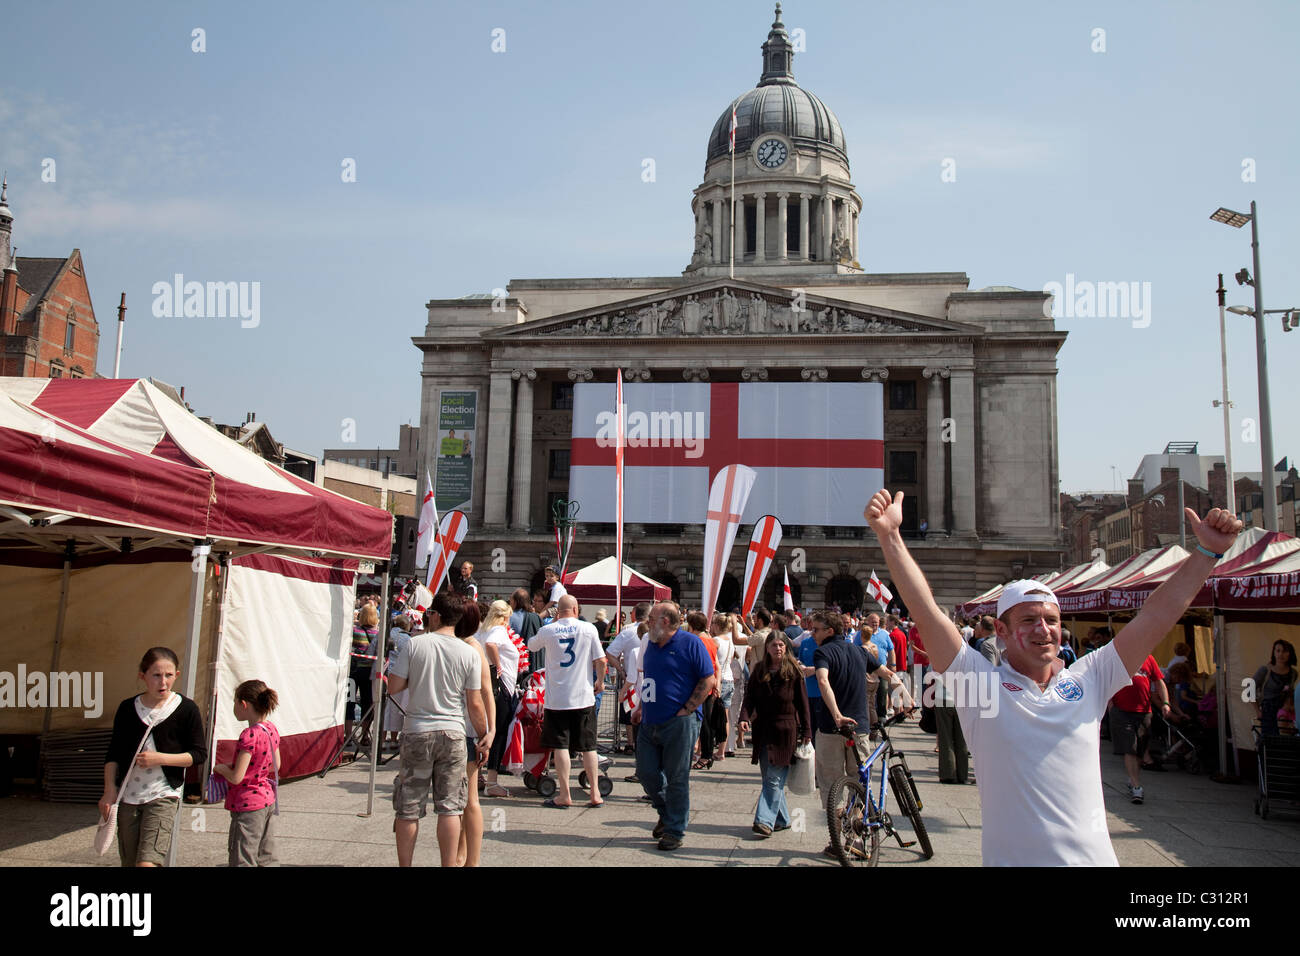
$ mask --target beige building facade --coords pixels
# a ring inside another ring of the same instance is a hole
[[[471,529],[463,549],[487,595],[534,583],[553,548],[552,507],[567,498],[574,384],[613,381],[619,368],[627,382],[881,382],[884,398],[884,481],[906,495],[906,529],[941,602],[956,603],[1005,579],[1060,567],[1063,552],[1058,498],[1057,355],[1066,335],[1054,326],[1047,294],[997,287],[972,291],[965,273],[872,274],[859,263],[858,226],[863,201],[852,186],[846,140],[832,111],[793,81],[791,44],[778,14],[763,48],[760,84],[729,103],[710,134],[703,180],[691,198],[693,243],[682,275],[665,277],[513,280],[503,296],[431,300],[424,332],[412,340],[423,352],[421,434],[436,436],[452,395],[457,408],[470,401],[477,414],[451,445],[422,441],[428,472],[437,475],[440,455],[464,470],[464,498]],[[788,561],[795,598],[803,605],[861,606],[863,586],[874,568],[885,578],[885,565],[865,522],[855,526],[787,526],[778,561]],[[698,603],[704,515],[695,525],[637,524],[625,528],[625,562],[673,586],[687,604]],[[613,553],[613,527],[586,523],[580,515],[571,569]],[[741,527],[719,603],[728,607],[743,575],[749,527]],[[731,235],[731,118],[736,116],[734,265]],[[772,580],[764,596],[780,604]],[[877,488],[862,488],[863,506]]]

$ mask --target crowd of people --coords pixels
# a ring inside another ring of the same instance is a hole
[[[358,602],[349,669],[359,713],[348,712],[348,730],[360,718],[362,740],[381,732],[397,738],[401,768],[393,789],[398,864],[410,865],[429,799],[433,799],[440,858],[444,866],[476,866],[481,856],[484,799],[507,799],[506,733],[531,674],[546,674],[541,744],[554,760],[556,789],[543,805],[561,811],[575,804],[570,755],[583,763],[588,808],[601,806],[596,724],[608,674],[614,674],[620,725],[636,752],[636,781],[657,815],[651,836],[666,853],[683,846],[689,818],[691,777],[748,748],[761,784],[751,828],[763,839],[791,826],[785,786],[795,760],[814,759],[820,793],[856,766],[844,736],[868,753],[874,726],[891,714],[933,722],[941,783],[980,785],[985,863],[1116,863],[1105,827],[1077,827],[1077,820],[1105,814],[1095,747],[1105,717],[1116,754],[1124,754],[1132,801],[1143,802],[1139,773],[1159,760],[1147,753],[1153,712],[1169,722],[1205,721],[1208,707],[1194,687],[1190,647],[1181,643],[1163,671],[1151,655],[1241,527],[1232,516],[1214,509],[1203,521],[1188,511],[1198,550],[1117,635],[1095,627],[1080,647],[1063,627],[1055,595],[1037,580],[1006,584],[994,615],[955,623],[938,607],[899,533],[902,496],[881,491],[865,511],[909,615],[755,610],[750,616],[685,610],[671,601],[638,605],[619,621],[588,623],[552,567],[536,594],[519,588],[507,602],[482,600],[468,564],[422,609],[398,594],[382,616],[375,597]],[[166,859],[186,768],[205,764],[207,743],[197,705],[170,690],[179,673],[179,658],[167,648],[152,648],[138,666],[145,691],[118,707],[100,804],[104,819],[119,818],[118,845],[123,865],[160,866]],[[230,865],[273,865],[280,734],[267,719],[279,697],[260,680],[240,683],[233,707],[244,724],[232,762],[214,765],[213,776],[228,783]],[[1266,734],[1294,727],[1295,649],[1281,640],[1255,676],[1257,712]],[[984,678],[999,707],[952,692],[962,676]],[[382,676],[391,705],[380,728],[367,689]],[[979,781],[970,779],[970,753],[980,761]]]

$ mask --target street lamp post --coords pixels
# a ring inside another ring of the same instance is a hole
[[[1221,345],[1222,399],[1213,404],[1222,406],[1225,441],[1226,491],[1226,503],[1233,516],[1237,514],[1235,491],[1235,481],[1232,461],[1231,442],[1231,422],[1228,380],[1228,367],[1226,349],[1225,300],[1226,292],[1223,283],[1223,274],[1218,274],[1219,283],[1217,288]]]
[[[1253,280],[1257,345],[1257,367],[1262,460],[1263,518],[1265,530],[1277,531],[1277,514],[1276,491],[1273,478],[1273,454],[1264,317],[1261,284],[1256,202],[1252,201],[1250,214],[1241,213],[1221,207],[1210,216],[1212,220],[1240,229],[1248,220],[1252,228]]]

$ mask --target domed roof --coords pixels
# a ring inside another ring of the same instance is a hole
[[[728,155],[732,110],[734,105],[737,122],[735,150],[740,153],[765,134],[776,133],[786,136],[798,146],[831,149],[848,165],[845,141],[839,121],[818,97],[799,87],[794,80],[792,70],[793,49],[780,16],[780,6],[778,2],[775,21],[763,47],[764,71],[757,86],[742,95],[726,108],[715,124],[710,137],[706,162]]]

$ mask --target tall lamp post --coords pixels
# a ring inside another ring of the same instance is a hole
[[[1276,492],[1273,476],[1273,454],[1264,317],[1260,273],[1260,261],[1256,203],[1252,200],[1249,215],[1221,207],[1211,214],[1211,219],[1239,229],[1249,220],[1252,228],[1253,279],[1243,270],[1235,276],[1240,284],[1250,284],[1254,287],[1257,346],[1257,368],[1262,459],[1263,521],[1265,530],[1278,531]]]
[[[1222,407],[1225,442],[1226,490],[1226,505],[1235,517],[1237,511],[1235,492],[1235,481],[1232,461],[1231,442],[1231,422],[1228,379],[1228,368],[1226,348],[1225,301],[1226,291],[1223,284],[1223,274],[1218,274],[1218,287],[1216,291],[1218,298],[1221,347],[1222,400],[1216,400],[1213,405]]]

